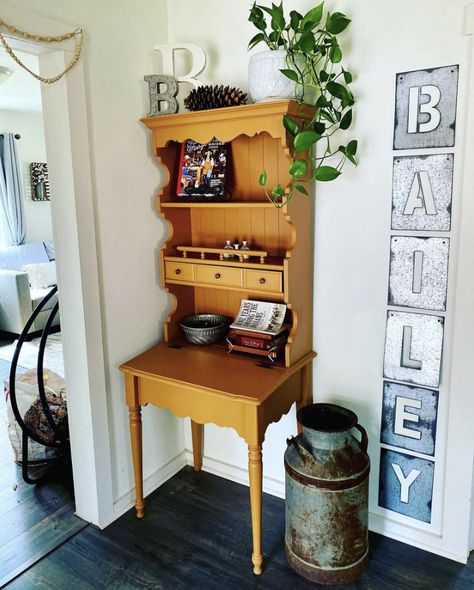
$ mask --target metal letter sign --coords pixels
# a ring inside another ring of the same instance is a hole
[[[444,326],[444,318],[439,316],[389,311],[387,315],[386,337],[384,361],[384,377],[394,380],[435,387],[439,386]]]
[[[391,241],[388,304],[392,305],[440,311],[446,311],[448,272],[449,238],[436,238],[393,236]]]
[[[454,146],[458,75],[458,65],[415,71],[396,74],[396,96],[394,142],[394,149],[410,149],[421,148],[450,147]]]
[[[432,461],[385,449],[381,449],[379,495],[379,505],[393,511],[427,523],[431,523],[431,508],[434,472],[434,462]]]
[[[173,114],[178,111],[178,104],[176,98],[175,98],[178,92],[178,86],[176,80],[170,76],[162,74],[158,75],[148,75],[143,78],[149,85],[150,110],[147,116],[149,117],[161,115]],[[162,86],[166,87],[164,91],[160,88]],[[162,103],[166,103],[166,107],[162,107]]]
[[[433,456],[435,451],[438,401],[438,392],[433,390],[385,381],[383,389],[383,396],[381,442],[390,445],[418,452],[427,455]]]
[[[392,230],[450,231],[451,226],[451,208],[454,158],[453,154],[436,154],[434,155],[395,157],[393,163],[392,210]]]

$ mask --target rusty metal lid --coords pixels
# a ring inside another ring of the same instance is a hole
[[[334,433],[347,431],[353,428],[358,422],[358,418],[356,414],[350,410],[339,405],[327,403],[315,403],[304,407],[297,412],[297,419],[304,427],[321,432]]]

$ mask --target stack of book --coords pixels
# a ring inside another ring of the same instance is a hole
[[[237,318],[231,325],[227,340],[230,352],[234,351],[245,352],[266,357],[273,361],[281,354],[287,341],[290,325],[284,322],[287,309],[285,304],[281,304],[247,300],[243,300]]]

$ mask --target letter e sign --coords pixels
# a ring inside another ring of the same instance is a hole
[[[407,149],[449,147],[454,147],[458,77],[459,69],[456,65],[396,74],[396,95],[394,141],[394,149]]]

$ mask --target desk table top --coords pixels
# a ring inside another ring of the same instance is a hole
[[[310,352],[289,368],[276,365],[269,368],[259,365],[261,358],[247,354],[235,353],[228,354],[224,348],[216,346],[201,347],[192,345],[187,345],[177,348],[162,342],[120,366],[121,371],[140,377],[147,377],[151,379],[177,382],[213,391],[220,394],[237,396],[252,404],[260,404],[284,382],[316,356],[315,352]]]

